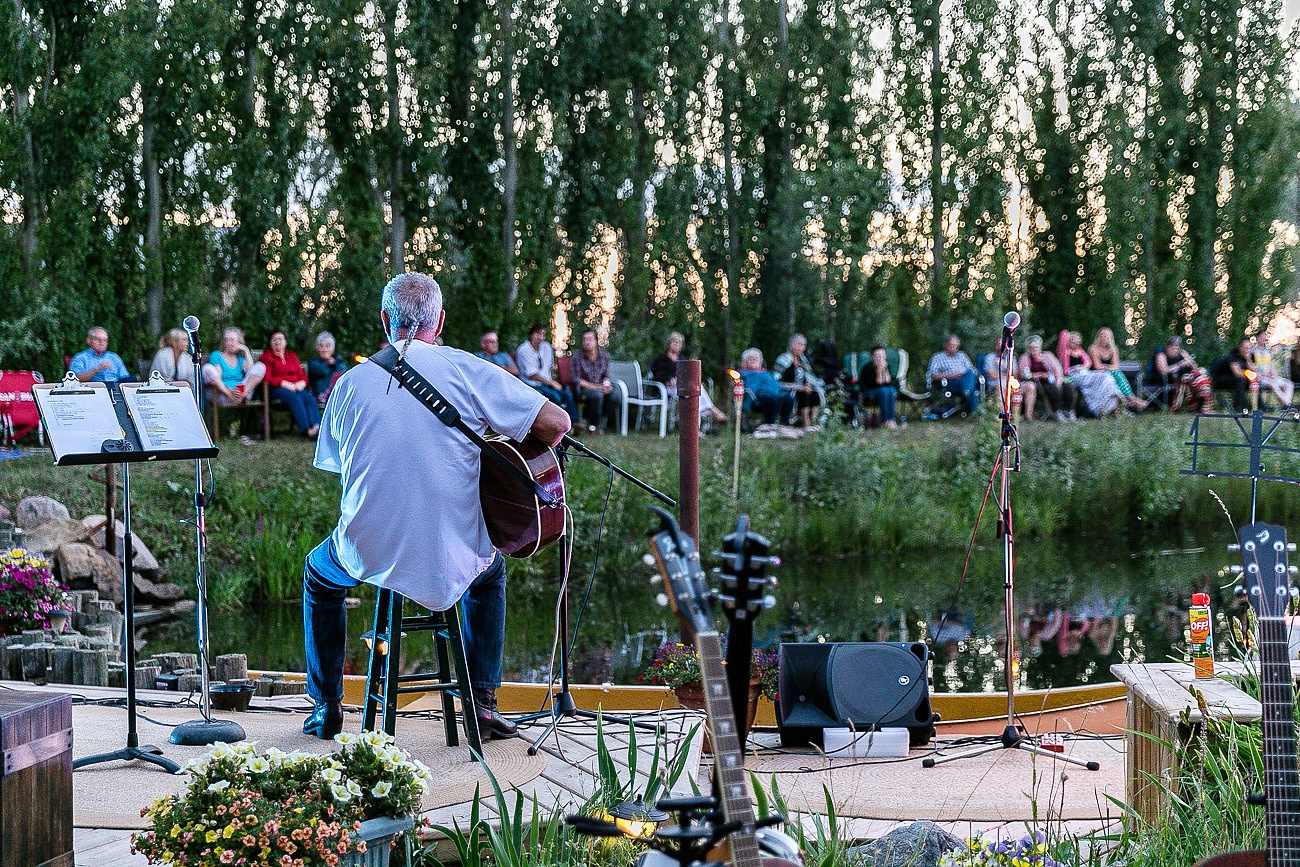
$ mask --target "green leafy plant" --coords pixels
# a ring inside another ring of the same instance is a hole
[[[12,634],[27,629],[39,629],[48,625],[48,612],[58,608],[63,594],[68,588],[53,577],[48,560],[42,555],[19,547],[0,552],[0,635]]]
[[[369,732],[362,735],[338,735],[342,749],[333,754],[286,753],[272,747],[260,753],[252,743],[216,744],[207,754],[185,765],[191,779],[183,793],[160,798],[142,812],[148,823],[148,829],[132,837],[132,849],[155,864],[252,865],[286,864],[298,867],[333,867],[341,855],[365,851],[365,842],[353,839],[363,820],[383,816],[403,816],[417,813],[421,797],[432,778],[428,770],[382,733]]]
[[[637,677],[639,681],[676,689],[685,686],[698,685],[702,682],[698,654],[694,645],[668,641],[656,650],[646,670]],[[769,699],[776,699],[778,687],[778,667],[777,652],[773,649],[755,648],[751,658],[751,679],[758,681],[761,685],[762,694]],[[725,637],[722,648],[725,654]]]

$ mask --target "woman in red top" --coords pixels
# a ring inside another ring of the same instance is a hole
[[[309,439],[314,439],[318,433],[320,417],[316,400],[309,390],[306,373],[296,354],[287,350],[287,337],[281,329],[270,332],[268,349],[263,351],[259,360],[266,367],[265,380],[269,386],[272,399],[282,401],[288,408],[295,424]]]

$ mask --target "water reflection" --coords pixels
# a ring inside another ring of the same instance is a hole
[[[1227,635],[1226,618],[1235,603],[1226,567],[1231,557],[1218,544],[1197,550],[1190,544],[1130,555],[1122,538],[1100,537],[1051,546],[1020,540],[1016,577],[1014,626],[1019,652],[1019,688],[1059,687],[1111,681],[1112,663],[1182,659],[1187,606],[1194,591],[1211,593],[1219,635]],[[768,646],[783,641],[927,641],[935,652],[934,691],[1001,691],[1004,687],[1005,599],[1001,547],[975,551],[965,584],[959,587],[962,552],[789,561],[781,568],[776,607],[756,622],[756,642]],[[604,577],[591,588],[573,587],[572,614],[578,628],[570,672],[573,683],[635,683],[657,647],[680,634],[672,611],[655,606],[647,572]],[[245,652],[253,668],[303,670],[301,614],[298,605],[273,605],[212,614],[213,653]],[[548,582],[520,582],[511,587],[505,670],[507,680],[544,681],[553,670],[555,594]],[[371,625],[373,594],[362,593],[362,605],[349,613],[349,672],[365,673],[364,647],[356,637]],[[145,654],[193,646],[193,622],[177,622],[151,635]]]

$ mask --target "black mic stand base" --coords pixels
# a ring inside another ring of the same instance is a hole
[[[937,758],[927,758],[922,761],[923,768],[931,768],[951,761],[983,755],[997,750],[1016,749],[1043,756],[1053,760],[1075,765],[1091,771],[1100,770],[1099,762],[1079,759],[1038,746],[1015,725],[1007,725],[999,742],[989,744],[958,753]]]
[[[183,771],[178,764],[163,756],[160,748],[150,745],[143,746],[129,746],[115,751],[84,757],[73,762],[73,769],[76,770],[89,765],[113,761],[127,761],[138,760],[154,764],[173,774],[179,774]]]
[[[185,722],[174,727],[169,737],[170,743],[187,746],[199,746],[210,745],[218,742],[233,743],[246,739],[246,733],[236,722],[214,719],[196,719]]]
[[[657,735],[662,734],[663,730],[659,724],[636,721],[628,717],[614,716],[578,708],[570,692],[566,688],[552,694],[552,707],[548,710],[515,718],[513,722],[527,722],[539,719],[550,718],[542,733],[531,743],[527,751],[529,756],[535,756],[540,749],[541,743],[554,732],[561,720],[580,718],[625,725],[630,724],[638,728],[653,732]]]

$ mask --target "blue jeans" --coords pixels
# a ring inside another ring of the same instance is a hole
[[[783,391],[777,395],[768,394],[760,395],[753,395],[748,393],[742,406],[742,412],[756,411],[762,414],[764,424],[787,423],[796,403],[794,394]]]
[[[296,427],[304,434],[311,427],[319,424],[320,420],[319,408],[315,396],[307,389],[295,391],[282,387],[272,387],[270,391],[271,398],[285,404],[290,412]]]
[[[348,591],[362,583],[348,575],[339,562],[330,536],[306,557],[303,579],[303,608],[308,694],[317,701],[340,700],[343,694],[343,672],[347,632],[345,600]],[[506,602],[506,572],[504,559],[499,553],[493,563],[472,584],[461,599],[462,630],[466,647],[467,664],[472,687],[494,689],[501,684]]]
[[[951,385],[955,382],[955,391],[960,392],[964,400],[967,414],[975,414],[978,408],[977,380],[975,370],[968,369],[960,378],[946,377],[946,381]]]
[[[888,422],[896,419],[896,390],[891,386],[882,386],[875,388],[868,389],[863,392],[864,400],[869,403],[876,403],[880,408],[882,422]]]
[[[568,390],[557,390],[544,385],[533,386],[545,397],[565,409],[571,421],[576,424],[580,419],[573,395]]]

